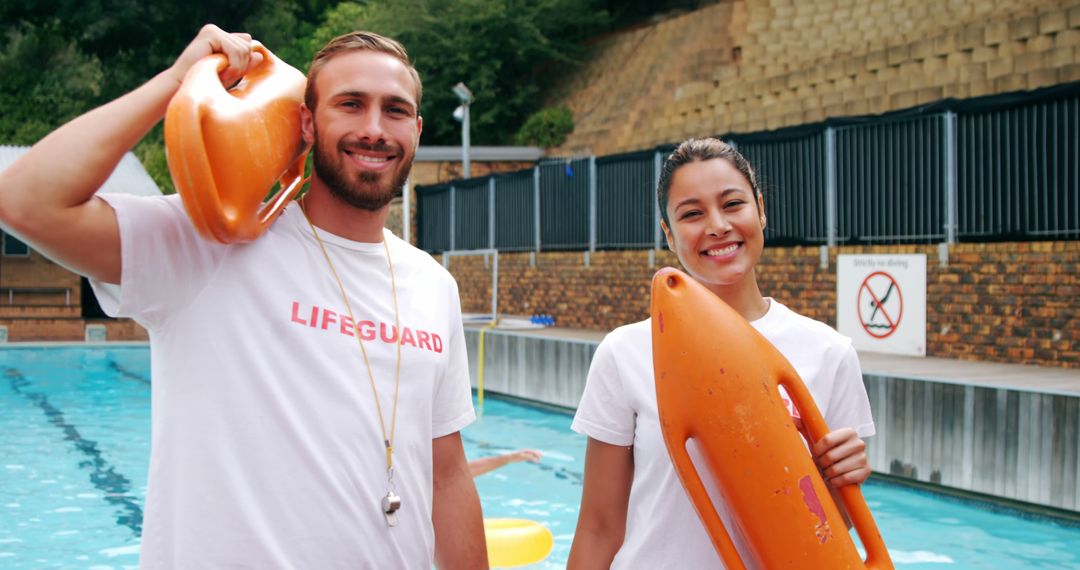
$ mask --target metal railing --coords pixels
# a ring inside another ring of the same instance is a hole
[[[596,177],[590,166],[593,160],[586,158],[580,159],[545,161],[539,165],[539,216],[540,242],[544,249],[580,250],[588,248],[590,243],[591,212],[592,196],[590,190],[590,182]]]
[[[0,298],[6,297],[7,301],[7,305],[15,305],[16,295],[30,299],[39,296],[54,296],[64,294],[64,305],[69,307],[72,303],[72,292],[70,288],[64,287],[50,287],[27,286],[23,287],[6,287],[0,288]],[[29,302],[24,301],[20,304],[27,305],[50,305],[54,303]],[[7,292],[6,296],[2,295],[3,292]]]
[[[943,165],[945,161],[944,126],[945,114],[884,123],[839,128],[836,132],[837,241],[841,243],[862,242],[879,243],[945,241],[945,179]]]
[[[596,219],[593,249],[649,248],[654,246],[655,200],[655,152],[646,152],[596,158]]]
[[[495,219],[494,244],[490,247],[503,251],[522,251],[533,250],[537,247],[534,208],[535,197],[534,187],[535,171],[527,170],[493,177],[494,183]]]
[[[767,223],[765,233],[766,240],[775,245],[789,244],[826,243],[828,239],[828,193],[826,184],[825,159],[826,142],[824,136],[819,134],[773,143],[741,143],[734,137],[737,148],[755,168],[766,207]]]
[[[727,137],[754,165],[764,193],[767,217],[766,242],[771,245],[813,245],[913,243],[1031,239],[1080,239],[1080,93],[1001,108],[902,114],[806,128],[784,137],[763,133]],[[432,252],[492,248],[502,251],[578,250],[660,248],[663,244],[654,192],[661,160],[671,146],[611,156],[545,160],[532,169],[418,188],[419,247]]]
[[[493,195],[490,186],[490,178],[473,178],[456,183],[451,189],[455,200],[454,209],[453,244],[455,250],[470,250],[488,248],[491,243],[490,227],[492,227],[490,217]]]
[[[430,251],[440,251],[455,250],[454,245],[451,240],[451,221],[454,203],[450,185],[441,186],[417,187],[417,242],[424,249]],[[447,212],[451,212],[448,217]]]
[[[958,168],[958,234],[961,239],[976,240],[1013,239],[1080,238],[1080,96],[1069,99],[1031,104],[1012,109],[959,117],[957,126]]]

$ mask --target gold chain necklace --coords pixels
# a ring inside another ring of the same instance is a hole
[[[396,526],[397,522],[396,512],[401,506],[401,498],[395,493],[394,484],[393,455],[393,442],[396,429],[396,418],[400,378],[401,363],[400,320],[395,274],[387,241],[384,236],[383,243],[390,276],[395,319],[395,337],[397,341],[394,394],[393,399],[391,428],[388,436],[372,367],[350,303],[342,281],[319,234],[307,213],[306,196],[301,202],[300,207],[309,226],[320,247],[332,275],[336,282],[354,328],[354,333],[360,347],[376,405],[386,453],[388,488],[388,493],[382,500],[382,507],[389,526]]]

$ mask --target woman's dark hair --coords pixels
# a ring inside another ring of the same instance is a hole
[[[656,192],[657,200],[663,221],[670,228],[670,223],[667,212],[667,206],[672,180],[676,171],[681,167],[689,163],[714,159],[726,159],[744,176],[751,186],[755,200],[761,195],[755,172],[747,160],[733,147],[727,143],[715,138],[706,138],[700,139],[692,138],[680,144],[671,154],[667,156],[662,165]]]

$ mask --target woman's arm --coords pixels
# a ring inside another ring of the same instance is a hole
[[[586,454],[584,486],[577,527],[567,566],[568,570],[608,569],[624,539],[629,498],[634,472],[633,447],[610,445],[589,437]]]
[[[468,465],[473,478],[502,467],[508,464],[525,461],[536,463],[542,458],[542,453],[538,451],[529,449],[525,449],[501,455],[481,458],[469,461]]]

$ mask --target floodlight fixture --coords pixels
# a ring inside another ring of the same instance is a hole
[[[463,178],[471,178],[471,167],[469,154],[470,140],[470,105],[474,98],[471,91],[463,82],[459,82],[451,88],[453,92],[459,99],[462,104],[457,107],[453,113],[454,119],[462,123],[462,152]]]
[[[459,82],[451,88],[453,92],[465,106],[473,101],[473,95],[470,89],[462,82]]]

